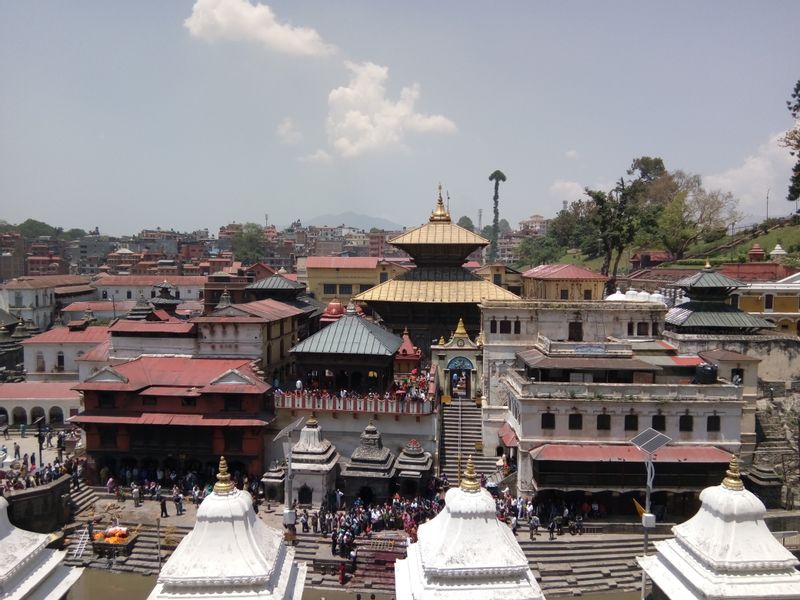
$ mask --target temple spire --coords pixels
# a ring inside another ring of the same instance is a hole
[[[740,491],[744,490],[744,486],[740,476],[737,457],[733,455],[730,462],[728,470],[726,472],[726,477],[723,479],[722,486],[727,489],[735,491]]]
[[[222,495],[226,495],[231,493],[236,489],[230,478],[227,463],[223,455],[221,456],[219,464],[219,471],[217,475],[217,481],[214,486],[213,491],[215,494]]]
[[[461,479],[460,485],[460,489],[465,492],[472,493],[476,493],[480,491],[480,484],[477,479],[471,455],[468,458],[466,468]]]
[[[438,192],[438,196],[436,206],[430,217],[430,222],[451,222],[450,215],[444,204],[442,193],[442,187],[439,183]]]

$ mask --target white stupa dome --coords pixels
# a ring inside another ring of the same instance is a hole
[[[637,301],[638,293],[634,288],[629,288],[625,294],[625,297],[627,301]]]
[[[645,290],[641,290],[641,291],[637,293],[637,301],[642,302],[650,302],[651,300],[651,294]]]
[[[605,299],[607,301],[622,301],[626,300],[626,295],[622,293],[619,287],[617,287],[614,293],[608,295]]]

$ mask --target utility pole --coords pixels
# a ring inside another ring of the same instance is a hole
[[[478,211],[478,224],[477,228],[479,234],[482,229],[482,217],[483,209],[479,208]]]
[[[768,222],[769,218],[769,195],[771,188],[768,188],[766,195],[766,219]]]

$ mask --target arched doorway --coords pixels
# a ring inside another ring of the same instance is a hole
[[[28,423],[27,417],[27,413],[25,409],[21,407],[15,407],[12,412],[13,421],[13,425],[19,425]]]
[[[405,498],[415,497],[418,492],[418,486],[416,481],[412,479],[404,479],[401,481],[400,492],[401,496]]]
[[[460,397],[471,398],[471,374],[474,366],[470,360],[462,356],[458,356],[450,360],[447,366],[449,374],[449,380],[448,382],[451,397]]]
[[[48,416],[48,420],[50,424],[56,425],[63,425],[64,419],[62,407],[54,406],[49,409]]]
[[[4,407],[0,407],[0,426],[4,426],[8,424],[9,424],[9,416],[7,411]]]
[[[41,407],[37,406],[32,408],[30,416],[31,420],[31,423],[35,423],[37,419],[44,419],[45,415],[45,410]]]
[[[309,505],[312,503],[313,491],[307,484],[303,484],[298,491],[298,503],[302,505]]]

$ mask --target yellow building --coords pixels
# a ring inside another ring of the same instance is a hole
[[[567,264],[553,264],[551,265],[541,265],[531,269],[522,274],[523,284],[523,297],[527,299],[580,301],[581,300],[602,300],[604,296],[604,290],[607,277],[580,266]]]
[[[761,317],[774,324],[779,331],[796,334],[800,331],[800,275],[794,275],[775,283],[766,282],[752,283],[739,289],[730,296],[730,303],[741,310]]]
[[[502,263],[488,264],[481,267],[474,272],[484,279],[519,296],[522,296],[523,280],[522,273]]]
[[[398,274],[407,271],[403,266],[375,257],[347,257],[311,256],[306,259],[306,267],[307,287],[311,295],[323,303],[327,303],[337,298],[346,304],[355,296],[366,291],[379,284],[394,278]]]

